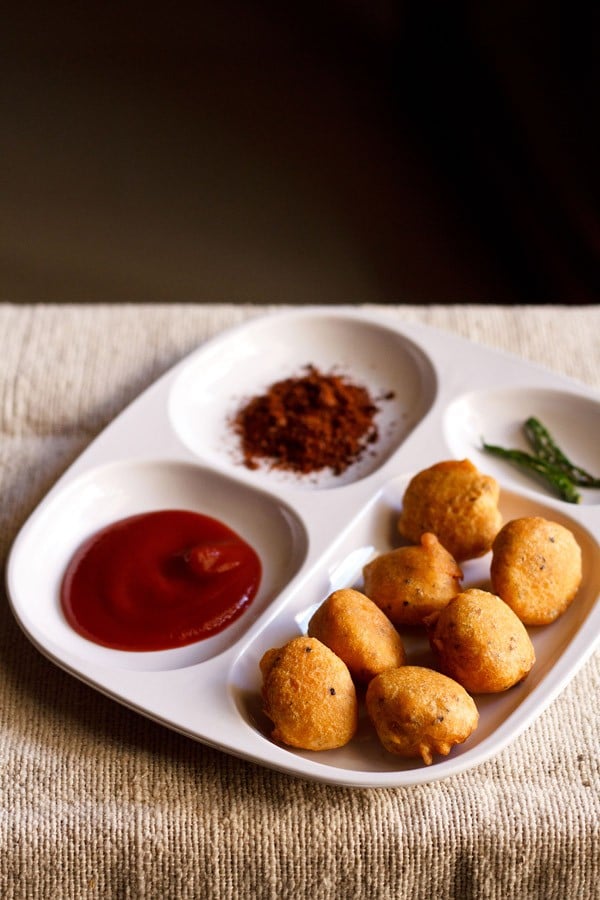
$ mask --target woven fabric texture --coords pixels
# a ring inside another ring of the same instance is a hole
[[[236,759],[167,730],[103,696],[54,666],[27,641],[14,621],[3,592],[0,616],[0,896],[5,900],[108,898],[142,898],[146,900],[330,898],[448,898],[600,898],[600,713],[600,653],[593,655],[562,693],[522,735],[490,761],[444,781],[397,789],[352,789],[305,782]],[[22,306],[0,305],[1,547],[3,561],[21,525],[62,471],[127,403],[183,356],[217,331],[274,308],[230,305],[142,305]],[[402,321],[422,322],[517,354],[600,389],[600,307],[401,306],[388,308]]]

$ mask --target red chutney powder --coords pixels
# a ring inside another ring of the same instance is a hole
[[[360,458],[368,447],[378,441],[379,433],[374,419],[380,408],[364,386],[354,384],[342,375],[322,372],[312,364],[304,366],[305,374],[273,383],[264,394],[251,399],[239,409],[232,424],[240,439],[244,464],[251,469],[257,468],[261,461],[266,461],[272,468],[283,469],[302,474],[314,473],[329,467],[338,476]],[[389,399],[393,394],[387,394],[384,399]]]

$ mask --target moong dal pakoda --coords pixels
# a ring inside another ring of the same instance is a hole
[[[432,532],[458,563],[481,556],[489,551],[502,523],[502,519],[498,507],[499,485],[493,477],[483,474],[467,458],[461,461],[453,460],[440,462],[416,474],[409,483],[404,493],[402,510],[398,522],[398,529],[401,536],[416,544],[425,532]]]
[[[318,639],[303,636],[292,639],[282,647],[268,650],[260,661],[263,683],[262,694],[265,713],[275,726],[271,735],[274,740],[299,749],[324,750],[343,746],[355,735],[358,722],[358,707],[355,687],[346,664]]]
[[[529,625],[544,625],[552,622],[565,612],[575,597],[582,580],[582,557],[581,550],[572,532],[564,526],[541,517],[516,518],[507,523],[498,534],[492,547],[491,578],[492,588],[511,608],[523,623]]]
[[[396,625],[417,625],[422,623],[425,617],[442,608],[460,591],[460,583],[463,573],[455,560],[434,534],[427,532],[421,535],[418,545],[400,547],[377,556],[363,568],[364,592],[389,618]]]
[[[418,666],[405,666],[401,668],[386,671],[375,677],[369,684],[366,696],[367,711],[382,744],[388,752],[404,757],[420,757],[428,765],[432,763],[434,754],[448,755],[452,747],[465,741],[477,727],[479,716],[475,703],[464,688],[453,679],[433,670]]]
[[[403,665],[406,657],[401,637],[389,619],[374,602],[362,593],[353,589],[340,589],[330,595],[312,616],[308,626],[308,634],[320,640],[345,662],[354,680],[364,684],[381,671]]]
[[[430,645],[443,672],[457,681],[470,693],[494,693],[506,690],[524,679],[531,669],[535,661],[534,647],[524,625],[506,603],[499,597],[487,591],[476,589],[468,589],[455,597],[441,612],[433,614],[426,622],[429,632]]]

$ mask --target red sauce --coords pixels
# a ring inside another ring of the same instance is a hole
[[[256,595],[262,572],[260,560],[254,550],[238,535],[216,519],[188,511],[166,510],[133,516],[109,525],[88,539],[75,554],[66,570],[61,589],[61,605],[68,622],[81,635],[99,644],[120,650],[137,651],[163,650],[186,645],[218,633],[241,615]]]

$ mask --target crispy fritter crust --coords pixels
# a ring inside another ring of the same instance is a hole
[[[524,679],[531,669],[535,661],[534,647],[524,625],[506,603],[499,597],[489,592],[477,589],[469,589],[456,596],[440,613],[433,614],[427,621],[430,643],[442,671],[459,682],[470,693],[494,693],[506,690]]]
[[[268,650],[259,662],[264,681],[262,692],[265,713],[275,725],[272,735],[274,740],[296,748],[311,750],[325,750],[343,746],[355,735],[358,721],[357,698],[354,684],[346,664],[320,641],[311,637],[296,637],[282,647]]]
[[[351,589],[341,589],[332,593],[316,611],[309,622],[308,634],[320,640],[345,662],[353,678],[358,682],[364,683],[385,669],[402,666],[405,661],[405,652],[401,638],[390,620],[372,600],[359,591]]]
[[[458,563],[481,556],[490,550],[492,543],[502,524],[502,519],[498,508],[499,486],[495,479],[481,473],[469,459],[459,461],[453,460],[440,462],[420,472],[411,479],[404,494],[402,511],[398,523],[399,534],[416,544],[425,532],[432,532]]]
[[[404,757],[421,757],[427,765],[431,764],[435,753],[447,755],[454,745],[464,742],[477,727],[479,715],[474,701],[463,687],[451,678],[428,668],[416,666],[405,666],[401,668],[383,672],[370,682],[366,696],[367,712],[385,749],[394,754]]]
[[[572,532],[564,526],[541,517],[523,517],[509,522],[501,529],[493,544],[491,571],[492,588],[513,610],[522,622],[529,625],[544,625],[552,622],[565,612],[575,597],[582,580],[582,557],[581,550]]]
[[[418,545],[401,547],[378,556],[363,568],[365,594],[380,607],[395,625],[412,625],[421,624],[425,617],[442,608],[460,591],[460,582],[463,573],[455,560],[432,533],[426,532],[421,537]]]

